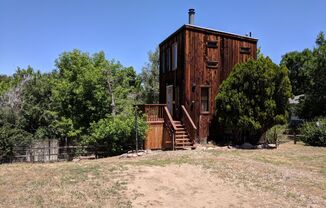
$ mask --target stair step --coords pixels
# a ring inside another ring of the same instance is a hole
[[[186,131],[176,131],[175,134],[178,135],[188,135]]]
[[[183,127],[175,127],[177,128],[175,129],[180,131],[181,130],[185,131],[186,129]]]
[[[178,146],[179,146],[182,145],[180,146],[185,145],[191,145],[193,144],[189,141],[175,141],[175,145]]]
[[[186,139],[189,139],[189,136],[187,135],[176,135],[175,138],[178,139],[184,139],[182,138]]]
[[[190,150],[194,148],[191,146],[185,146],[183,147],[175,147],[175,150]]]
[[[176,145],[177,144],[181,144],[181,145],[185,144],[189,144],[187,143],[192,144],[189,140],[175,140]]]

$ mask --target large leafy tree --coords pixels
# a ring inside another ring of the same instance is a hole
[[[98,120],[106,115],[110,110],[106,93],[105,78],[103,75],[103,70],[105,70],[108,64],[106,60],[99,54],[92,57],[78,50],[74,50],[71,52],[65,52],[56,60],[56,64],[58,75],[53,84],[53,91],[54,109],[57,113],[57,119],[54,124],[55,128],[59,131],[59,137],[76,138],[87,132],[87,129],[92,121]]]
[[[326,116],[326,57],[326,41],[323,33],[321,32],[318,36],[316,40],[316,46],[313,51],[312,65],[309,70],[309,84],[306,91],[304,100],[301,105],[300,111],[300,115],[302,118],[311,119],[321,116]]]
[[[150,51],[148,54],[148,61],[142,69],[142,71],[140,75],[142,80],[142,93],[144,100],[145,103],[158,103],[159,101],[159,48],[157,47],[154,52]]]
[[[290,52],[286,54],[283,56],[280,65],[285,66],[289,69],[289,77],[291,82],[293,94],[296,95],[304,94],[308,89],[309,87],[309,70],[311,69],[313,62],[312,63],[313,58],[313,54],[311,50],[310,49],[306,49],[301,52],[293,51],[295,52]]]
[[[134,119],[133,104],[138,103],[136,94],[139,95],[141,81],[132,67],[124,67],[119,62],[107,60],[103,52],[90,55],[77,50],[60,54],[56,62],[56,70],[50,73],[35,72],[30,66],[27,70],[18,68],[14,76],[0,76],[0,143],[4,148],[0,149],[0,153],[7,151],[11,152],[14,145],[26,144],[34,139],[56,138],[73,143],[94,144],[106,144],[111,154],[116,154],[127,150],[134,141]],[[139,119],[138,135],[143,138],[146,126],[143,119]]]
[[[286,122],[288,113],[287,114],[288,99],[291,95],[291,85],[288,76],[288,70],[285,66],[280,67],[272,62],[268,57],[266,58],[261,56],[256,60],[250,60],[246,63],[242,63],[235,66],[235,67],[229,76],[222,84],[219,92],[215,99],[216,101],[216,112],[218,119],[219,125],[232,130],[236,142],[241,142],[245,135],[260,135],[276,124]]]

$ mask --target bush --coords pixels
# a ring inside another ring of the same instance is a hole
[[[12,156],[16,155],[15,148],[15,147],[28,145],[31,143],[32,139],[32,134],[29,133],[10,124],[6,123],[0,127],[0,163],[3,162],[10,162]]]
[[[285,140],[286,136],[283,133],[285,132],[286,126],[287,125],[275,125],[266,132],[266,137],[267,143],[271,144],[276,142],[275,139],[279,140],[277,141],[280,142],[285,142]]]
[[[322,118],[312,122],[306,122],[301,129],[301,131],[303,134],[302,141],[307,144],[314,146],[322,146],[326,147],[326,117]]]
[[[109,116],[105,118],[101,119],[97,122],[92,124],[90,128],[90,135],[82,138],[82,143],[88,145],[102,145],[106,146],[109,151],[109,155],[115,155],[120,154],[127,151],[131,149],[135,149],[135,122],[134,115],[131,109],[129,109],[115,116]],[[147,128],[147,124],[144,118],[138,116],[138,140],[140,145],[145,137],[145,135]]]
[[[219,92],[215,98],[216,108],[216,113],[219,125],[226,128],[232,129],[232,133],[236,143],[242,143],[245,135],[257,135],[255,136],[250,136],[251,143],[257,143],[261,135],[273,126],[277,124],[284,124],[287,120],[288,98],[291,97],[291,85],[288,76],[288,71],[286,67],[280,67],[272,62],[269,58],[260,57],[258,60],[250,60],[245,63],[237,64],[231,72],[227,79],[221,84]]]

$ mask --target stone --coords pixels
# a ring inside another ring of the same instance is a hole
[[[79,158],[75,158],[71,161],[75,162],[79,162],[81,160]]]
[[[245,143],[241,145],[240,148],[245,149],[252,149],[255,147],[251,144],[249,143]]]
[[[118,157],[121,158],[127,158],[128,156],[128,154],[126,153],[123,154]]]

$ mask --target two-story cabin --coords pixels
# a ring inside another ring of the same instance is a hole
[[[193,142],[204,143],[210,138],[214,137],[214,127],[211,123],[215,113],[215,97],[218,93],[220,84],[225,80],[234,66],[238,63],[244,62],[251,58],[256,59],[257,49],[257,39],[247,36],[243,36],[202,27],[194,26],[194,9],[189,9],[189,24],[184,25],[160,43],[160,77],[159,81],[160,89],[160,95],[159,99],[160,103],[165,104],[168,111],[173,121],[174,125],[165,125],[171,133],[173,145],[177,145],[181,142],[188,144],[193,144]],[[168,140],[170,139],[163,139],[163,143]]]

